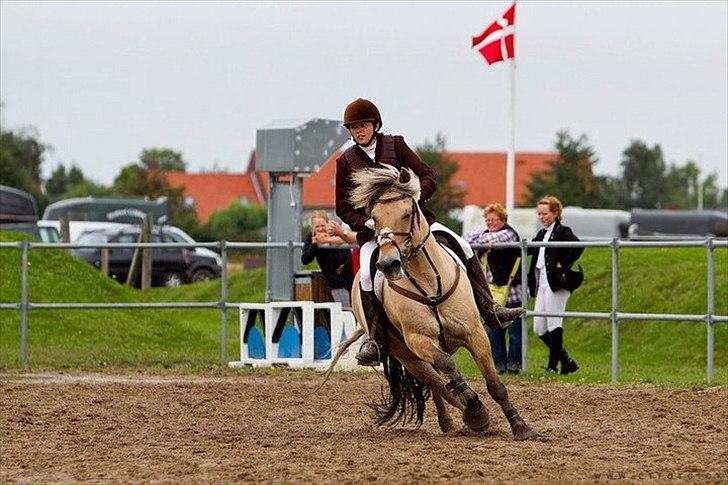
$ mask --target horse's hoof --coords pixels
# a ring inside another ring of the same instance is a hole
[[[531,440],[535,440],[541,438],[540,433],[536,429],[529,426],[524,423],[522,425],[518,425],[514,430],[514,440],[519,441]]]
[[[453,422],[451,418],[447,420],[438,420],[438,423],[441,430],[443,434],[453,434],[457,431]]]
[[[490,422],[489,415],[486,407],[481,402],[480,407],[472,411],[467,409],[463,411],[463,422],[472,430],[478,432],[488,431]]]

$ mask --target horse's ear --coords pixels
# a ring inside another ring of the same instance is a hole
[[[411,179],[411,173],[410,171],[406,169],[402,169],[399,175],[399,179],[398,179],[400,183],[405,184],[409,183]]]

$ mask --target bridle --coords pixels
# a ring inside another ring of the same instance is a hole
[[[417,246],[412,245],[415,230],[420,226],[421,218],[420,210],[414,197],[403,192],[399,195],[383,199],[376,200],[372,205],[381,204],[387,204],[410,198],[412,203],[409,227],[409,231],[405,232],[397,232],[389,230],[383,233],[376,233],[377,242],[380,246],[384,242],[388,241],[395,246],[404,262],[410,262],[424,246],[427,240],[431,235],[431,231],[429,225],[427,234]],[[399,246],[392,236],[404,236],[403,247]]]

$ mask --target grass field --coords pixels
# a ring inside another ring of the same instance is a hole
[[[105,367],[186,368],[220,368],[220,314],[218,310],[84,310],[68,311],[35,309],[30,312],[28,342],[30,366],[35,369],[58,368],[100,369]],[[697,248],[644,249],[627,247],[620,252],[620,311],[640,313],[688,313],[701,314],[706,312],[706,250]],[[29,293],[31,302],[133,302],[218,301],[220,293],[220,280],[175,288],[156,288],[143,292],[119,284],[64,251],[39,249],[30,251]],[[626,321],[620,324],[620,382],[704,383],[706,374],[706,325],[702,323]],[[565,324],[565,344],[581,367],[580,371],[567,377],[545,376],[541,368],[547,358],[546,347],[531,334],[529,350],[530,371],[525,375],[506,379],[558,379],[574,382],[610,382],[611,323],[606,320],[568,319]],[[588,249],[580,260],[586,274],[584,285],[574,293],[566,308],[571,311],[609,312],[611,304],[611,257],[608,249]],[[19,345],[19,311],[0,309],[0,369],[20,368]],[[259,269],[231,274],[227,291],[231,302],[264,302],[265,270]],[[20,301],[20,251],[13,249],[0,249],[0,303],[14,303]],[[728,249],[716,249],[716,314],[728,315]],[[728,384],[728,324],[715,324],[715,383]],[[236,358],[239,332],[236,312],[229,311],[228,352],[232,359]],[[477,373],[469,356],[458,352],[457,359],[466,374],[474,377]],[[0,241],[16,240],[14,235],[0,234]]]

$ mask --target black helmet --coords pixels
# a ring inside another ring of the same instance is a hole
[[[347,105],[344,114],[344,120],[343,124],[348,128],[352,124],[365,121],[372,121],[380,128],[382,124],[381,116],[377,107],[369,100],[359,98]]]

